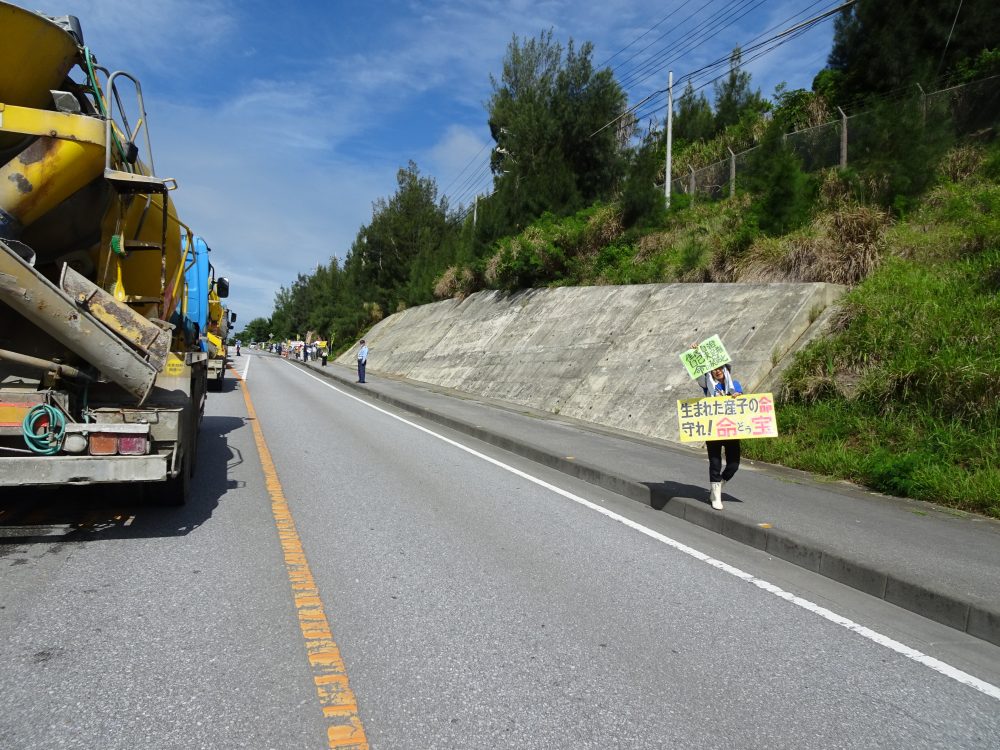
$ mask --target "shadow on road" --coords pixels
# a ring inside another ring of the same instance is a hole
[[[645,482],[643,484],[649,488],[650,494],[650,504],[653,509],[663,510],[672,499],[680,497],[689,498],[705,504],[710,505],[709,489],[707,486],[695,485],[671,481]],[[723,496],[725,501],[738,503],[743,502],[727,493]]]
[[[56,488],[5,490],[0,501],[0,558],[10,553],[12,546],[33,543],[85,542],[101,539],[121,539],[178,536],[190,533],[208,520],[228,490],[239,485],[229,478],[229,469],[243,462],[241,452],[229,446],[228,435],[246,423],[242,417],[205,416],[199,433],[196,468],[189,503],[180,507],[163,507],[146,498],[140,484],[118,485],[68,486]]]

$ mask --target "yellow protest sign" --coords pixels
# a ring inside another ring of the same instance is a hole
[[[696,442],[718,440],[776,437],[778,433],[774,400],[771,393],[697,398],[678,401],[679,434],[681,442]]]

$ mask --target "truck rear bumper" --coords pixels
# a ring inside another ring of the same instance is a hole
[[[103,457],[81,456],[45,456],[5,457],[0,460],[0,486],[81,485],[103,483],[146,481],[163,481],[168,477],[170,455],[153,455],[141,456],[113,456]]]

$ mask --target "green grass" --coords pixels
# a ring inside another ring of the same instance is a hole
[[[785,400],[779,411],[779,439],[748,442],[748,457],[849,479],[886,493],[930,501],[1000,518],[1000,226],[1000,185],[975,182],[966,185],[949,185],[933,192],[911,221],[896,228],[890,238],[891,258],[846,296],[839,330],[800,353],[785,377]]]

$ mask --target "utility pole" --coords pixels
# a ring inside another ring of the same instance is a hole
[[[666,150],[665,179],[664,193],[666,206],[669,210],[671,199],[671,181],[672,159],[672,121],[673,99],[672,93],[673,79],[672,69],[668,74],[667,105],[667,123],[666,127],[667,131]]]
[[[478,206],[479,198],[479,194],[475,195],[474,208],[474,219],[473,224],[475,228],[477,222]]]

